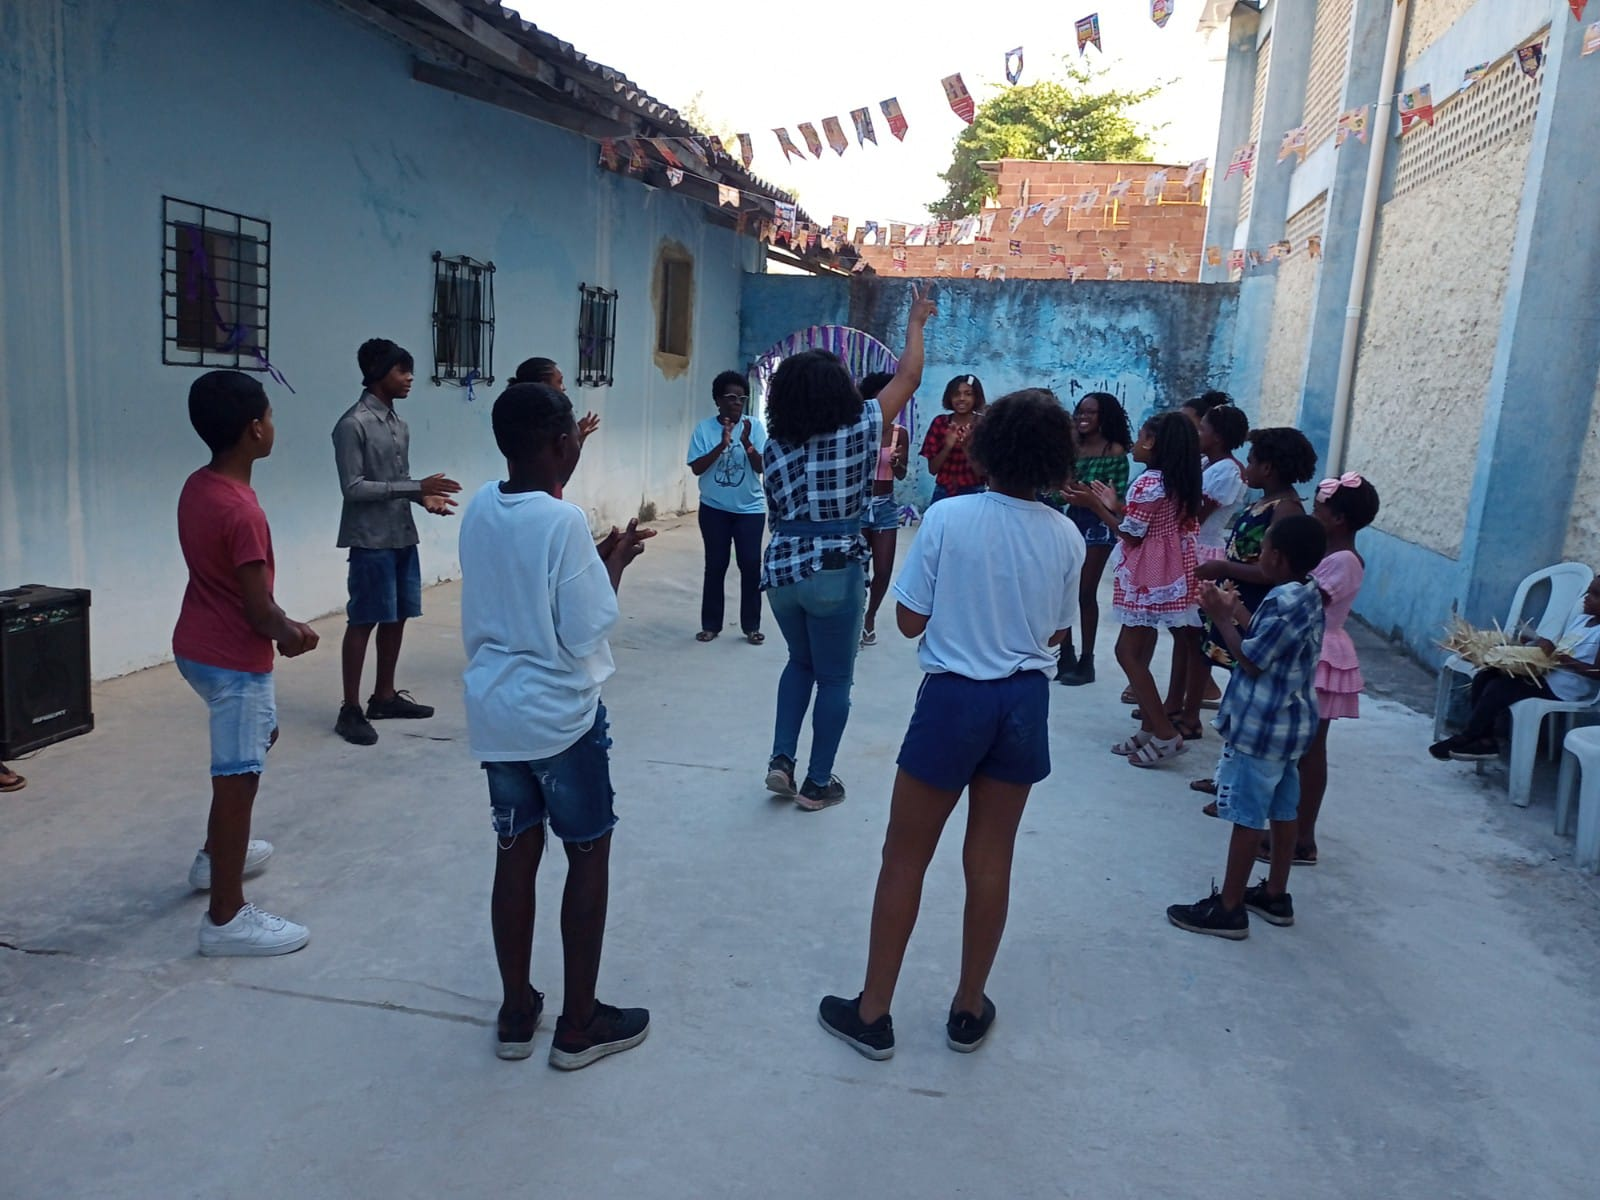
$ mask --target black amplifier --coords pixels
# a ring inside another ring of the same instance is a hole
[[[16,757],[45,746],[94,730],[90,687],[89,590],[28,585],[0,592],[0,760]]]

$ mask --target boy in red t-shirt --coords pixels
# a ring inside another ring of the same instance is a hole
[[[207,839],[190,869],[191,887],[210,891],[210,905],[199,926],[199,952],[203,955],[279,955],[299,950],[309,939],[307,928],[258,909],[243,899],[242,878],[263,865],[272,852],[271,843],[249,840],[251,813],[267,751],[277,739],[272,643],[287,658],[315,649],[319,637],[308,625],[290,620],[273,600],[274,560],[268,523],[251,486],[252,464],[271,454],[275,435],[270,405],[259,381],[238,371],[214,371],[195,379],[188,400],[191,424],[212,452],[211,462],[188,477],[178,503],[178,531],[190,578],[172,641],[177,667],[210,709],[212,797]]]

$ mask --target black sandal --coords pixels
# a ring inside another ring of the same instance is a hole
[[[703,630],[696,634],[696,641],[702,643],[707,643],[716,639],[719,635],[718,631]]]

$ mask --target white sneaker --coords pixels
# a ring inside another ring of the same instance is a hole
[[[199,934],[199,953],[203,956],[273,956],[291,953],[304,947],[309,939],[309,930],[305,927],[261,910],[247,902],[227,924],[218,927],[207,912],[203,914]]]
[[[247,845],[243,875],[247,877],[260,871],[274,852],[273,844],[264,840],[250,840]],[[192,890],[207,891],[211,888],[211,858],[202,848],[196,855],[190,869],[188,880]]]

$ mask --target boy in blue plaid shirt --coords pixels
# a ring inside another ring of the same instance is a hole
[[[1325,555],[1326,537],[1321,523],[1312,516],[1295,516],[1280,521],[1269,530],[1258,561],[1263,573],[1274,585],[1252,617],[1235,595],[1208,583],[1201,588],[1201,605],[1237,663],[1215,723],[1225,742],[1217,774],[1217,815],[1233,824],[1223,888],[1196,903],[1168,907],[1168,921],[1184,930],[1236,940],[1249,936],[1248,910],[1279,927],[1294,924],[1292,901],[1286,889],[1295,843],[1300,792],[1298,762],[1313,741],[1319,719],[1314,683],[1324,630],[1324,596],[1309,575]],[[1246,887],[1263,834],[1270,822],[1273,848],[1268,878]]]

